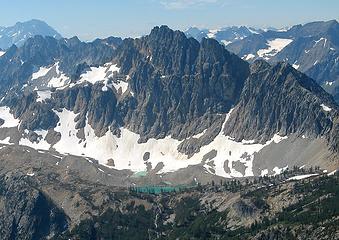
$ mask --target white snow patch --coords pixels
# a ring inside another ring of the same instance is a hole
[[[5,51],[0,51],[0,57],[6,53]]]
[[[28,173],[25,175],[30,176],[34,176],[36,174],[34,173]]]
[[[331,108],[323,104],[320,105],[324,111],[329,112],[332,110]]]
[[[31,80],[35,80],[46,75],[51,69],[53,67],[40,67],[38,71],[33,73],[31,79]]]
[[[277,39],[269,40],[267,43],[268,47],[265,49],[261,49],[257,51],[257,55],[260,57],[266,59],[264,60],[269,60],[270,58],[270,57],[274,56],[278,53],[289,44],[294,40],[290,39],[276,38]]]
[[[294,67],[297,71],[298,69],[300,66],[300,65],[295,63],[297,63],[297,61],[292,65],[293,69]]]
[[[124,93],[125,93],[128,88],[128,83],[123,81],[119,81],[119,83],[113,83],[114,88],[119,92],[121,88],[122,95]]]
[[[318,40],[316,40],[314,45],[312,46],[315,47],[319,42],[324,41],[323,46],[324,48],[326,46],[327,40],[328,39],[322,37]]]
[[[207,130],[206,128],[205,130],[200,133],[199,133],[195,135],[191,137],[193,138],[199,138],[205,134]]]
[[[296,180],[300,180],[308,178],[313,176],[317,176],[319,174],[307,174],[305,175],[299,175],[292,177],[288,178],[286,181]]]
[[[17,127],[19,124],[19,119],[15,119],[13,115],[10,112],[10,108],[5,106],[1,107],[0,108],[0,118],[4,120],[3,126],[2,124],[0,127],[1,128],[6,128]]]
[[[52,76],[50,76],[50,79],[48,79],[47,87],[52,87],[59,88],[64,87],[68,84],[70,80],[64,73],[60,71],[59,66],[59,62],[57,62],[53,65],[48,67],[40,67],[38,71],[32,74],[31,81],[30,79],[31,82],[40,78],[45,77],[46,77],[46,75],[50,73],[51,70],[55,68],[55,71],[56,75]]]
[[[1,144],[12,145],[14,144],[9,142],[10,141],[10,137],[6,137],[5,139],[1,140],[0,141]]]
[[[55,111],[60,120],[55,130],[61,133],[61,140],[53,146],[59,153],[67,153],[80,156],[86,156],[98,160],[100,164],[107,166],[107,162],[110,158],[114,160],[115,168],[119,170],[125,169],[129,169],[135,172],[146,171],[147,168],[143,157],[146,152],[150,153],[149,163],[155,168],[157,164],[163,163],[164,167],[158,173],[170,172],[193,165],[201,164],[203,157],[212,150],[217,150],[217,156],[210,160],[212,167],[205,164],[206,170],[212,172],[211,169],[217,175],[227,177],[232,177],[253,176],[252,166],[253,164],[253,154],[273,142],[277,143],[286,138],[276,135],[269,141],[264,144],[252,144],[253,140],[246,143],[241,142],[237,142],[226,136],[221,131],[217,137],[208,145],[201,147],[200,151],[190,158],[177,150],[178,146],[182,141],[174,139],[169,136],[162,139],[150,139],[145,143],[138,143],[140,136],[124,128],[120,128],[121,136],[117,137],[109,130],[101,137],[96,136],[93,129],[87,122],[84,129],[85,139],[79,139],[76,135],[75,122],[76,114],[63,108],[62,112]],[[229,160],[229,166],[232,166],[232,162],[240,160],[246,167],[244,175],[231,167],[231,173],[226,173],[224,169],[225,160]],[[227,115],[222,129],[223,129],[231,113],[231,110]],[[244,159],[240,157],[247,155]]]
[[[331,176],[335,175],[338,170],[335,170],[331,172],[326,175]]]
[[[207,35],[208,38],[215,38],[216,35],[219,31],[219,29],[212,29],[214,30],[209,30],[209,33]]]
[[[232,43],[232,41],[222,40],[221,39],[221,43],[225,45],[223,46],[226,46]]]
[[[56,71],[57,76],[50,79],[48,85],[50,87],[60,88],[65,86],[69,83],[69,79],[64,73],[59,70],[59,63],[58,61],[55,65]]]
[[[46,99],[50,99],[51,97],[51,91],[47,90],[43,91],[37,91],[38,97],[36,101],[38,102],[42,102],[46,100]]]
[[[268,171],[269,173],[268,169],[265,169],[261,171],[261,176],[265,176],[268,175]]]
[[[91,67],[90,70],[80,76],[79,84],[86,81],[91,83],[94,84],[99,81],[101,81],[105,80],[106,76],[106,73],[107,67],[103,66],[98,66],[100,67]]]
[[[251,144],[255,143],[255,140],[247,140],[243,139],[242,142],[244,144]]]
[[[250,54],[246,55],[242,58],[246,60],[247,60],[247,61],[252,59],[256,57],[255,56],[254,54]]]
[[[45,139],[46,136],[48,132],[47,130],[35,130],[37,131],[33,131],[40,136],[38,140],[38,142],[32,142],[27,138],[21,138],[19,141],[19,145],[27,146],[36,149],[44,150],[48,150],[50,149],[50,145]],[[40,152],[38,153],[44,153],[42,152],[38,151]]]
[[[102,91],[107,91],[108,87],[112,88],[114,87],[118,93],[120,90],[122,95],[128,88],[128,82],[123,81],[121,80],[117,80],[111,84],[108,84],[108,80],[113,77],[114,73],[119,73],[120,69],[116,64],[107,63],[102,66],[96,67],[91,67],[90,70],[80,76],[80,79],[77,84],[85,82],[89,82],[93,84],[97,82],[101,82],[105,85],[102,87]],[[127,76],[126,81],[129,80]]]
[[[274,167],[273,170],[275,173],[274,175],[278,175],[284,172],[288,167],[289,166],[286,166],[282,168],[276,167]]]
[[[325,85],[332,86],[334,82],[335,81],[328,82],[330,81],[326,81],[325,84]]]
[[[96,137],[93,128],[88,124],[86,125],[84,130],[86,139],[84,140],[79,139],[76,135],[78,131],[74,128],[76,124],[74,120],[77,115],[72,112],[65,109],[61,112],[54,111],[58,116],[61,119],[54,130],[61,133],[61,137],[60,141],[53,146],[58,152],[63,153],[68,153],[80,156],[84,155],[101,161],[101,164],[106,164],[108,159],[113,158],[113,151],[116,147],[113,135],[111,131],[107,131],[105,135],[101,137]]]

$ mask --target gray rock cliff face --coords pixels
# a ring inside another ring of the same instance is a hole
[[[164,26],[153,29],[150,35],[138,40],[133,41],[129,40],[118,49],[117,58],[123,72],[131,75],[130,86],[135,96],[129,105],[135,104],[136,111],[127,112],[124,121],[128,127],[146,137],[162,137],[170,135],[181,140],[192,134],[200,132],[211,125],[217,114],[226,113],[237,102],[244,82],[249,72],[247,64],[225,50],[214,40],[204,40],[200,45],[196,40],[186,38],[184,34],[178,31],[173,31]],[[197,121],[201,123],[196,125]]]
[[[0,226],[2,239],[45,239],[49,237],[57,236],[68,228],[68,217],[44,194],[33,185],[37,184],[29,181],[28,177],[17,174],[9,173],[9,174],[1,176],[0,180],[1,184],[0,193],[0,209],[1,217]]]
[[[293,133],[310,136],[330,136],[336,121],[334,121],[338,116],[338,107],[332,97],[327,93],[311,79],[305,75],[297,71],[287,63],[279,63],[275,66],[271,66],[267,63],[261,60],[254,63],[251,67],[251,73],[245,84],[240,100],[232,113],[224,131],[226,135],[232,136],[239,140],[244,139],[257,139],[263,143],[272,138],[275,133],[286,135]],[[327,112],[322,108],[322,104],[335,110]],[[331,141],[333,146],[337,145],[337,141]]]

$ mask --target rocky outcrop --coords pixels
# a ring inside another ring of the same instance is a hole
[[[140,134],[146,139],[152,137],[162,137],[169,135],[175,138],[182,139],[200,132],[210,126],[216,117],[212,115],[227,113],[231,107],[237,102],[244,82],[248,74],[248,65],[237,57],[228,52],[214,40],[204,40],[200,45],[195,39],[187,39],[182,32],[171,30],[165,26],[154,28],[149,36],[134,40],[127,39],[117,51],[117,60],[121,67],[122,73],[130,75],[129,84],[135,98],[128,103],[124,102],[132,107],[124,117],[125,125],[131,130]]]
[[[0,215],[1,213],[0,230],[2,239],[44,239],[58,236],[60,234],[68,228],[68,218],[52,201],[49,197],[44,194],[34,186],[37,183],[30,181],[28,176],[12,173],[0,176]]]
[[[238,140],[246,139],[249,140],[255,139],[263,143],[272,138],[276,132],[284,136],[293,133],[314,137],[321,136],[329,136],[334,124],[333,120],[338,113],[338,107],[332,97],[327,93],[311,79],[305,75],[297,71],[287,63],[279,63],[273,66],[263,61],[257,61],[251,67],[251,73],[245,84],[240,100],[231,115],[224,130],[225,134],[233,137]],[[331,111],[325,111],[322,105],[330,107]],[[330,142],[336,144],[334,140]]]

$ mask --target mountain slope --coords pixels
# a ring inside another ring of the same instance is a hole
[[[330,169],[338,167],[338,107],[331,96],[325,93],[314,81],[285,64],[270,65],[262,62],[256,63],[252,66],[229,52],[214,39],[205,39],[200,43],[192,38],[187,38],[184,33],[163,26],[154,28],[149,35],[138,39],[115,39],[97,40],[91,43],[80,42],[77,38],[57,40],[53,38],[37,36],[27,41],[22,48],[13,47],[0,58],[1,82],[2,101],[0,135],[1,143],[29,146],[36,149],[93,158],[106,167],[122,170],[126,169],[143,174],[166,174],[177,171],[177,180],[187,181],[203,172],[213,176],[238,177],[279,173],[288,165],[294,165],[293,161],[276,163],[273,149],[277,146],[282,149],[303,145],[287,159],[298,159],[298,165],[315,164]],[[316,151],[323,153],[312,162],[308,155],[315,155]],[[306,153],[300,157],[301,150]]]
[[[332,123],[331,119],[337,117],[338,107],[331,96],[312,80],[305,75],[297,71],[290,65],[286,63],[278,63],[277,65],[271,66],[261,60],[257,60],[251,67],[251,73],[245,85],[239,102],[233,112],[229,120],[225,133],[235,137],[237,139],[259,139],[264,136],[263,141],[266,141],[278,132],[282,135],[286,135],[292,133],[304,134],[310,136],[324,135],[330,131],[332,127]]]
[[[8,49],[10,47],[14,44],[18,46],[22,46],[26,40],[36,35],[46,36],[50,36],[59,39],[62,37],[58,32],[44,22],[39,20],[34,19],[29,21],[16,23],[14,26],[6,27],[0,27],[0,48],[4,49]]]
[[[338,202],[339,181],[338,173],[321,173],[320,170],[294,168],[278,176],[249,179],[245,181],[214,181],[208,184],[191,184],[181,190],[170,192],[170,187],[157,186],[120,188],[98,183],[97,179],[79,178],[85,171],[76,171],[72,167],[79,164],[67,166],[63,161],[59,159],[60,167],[48,160],[43,163],[44,168],[36,166],[25,173],[25,167],[6,172],[1,168],[0,180],[1,184],[0,193],[2,221],[0,223],[0,230],[4,238],[46,239],[175,239],[179,238],[198,239],[270,239],[274,238],[285,239],[334,239],[339,235],[338,222],[339,207]],[[157,194],[151,193],[158,188],[163,190]],[[98,171],[97,177],[101,178],[103,173]]]
[[[235,42],[227,46],[227,49],[234,53],[251,62],[259,58],[263,58],[271,63],[275,63],[281,61],[285,61],[291,64],[295,68],[303,72],[314,79],[326,90],[337,98],[338,93],[339,59],[339,41],[338,37],[339,33],[339,23],[335,20],[324,22],[313,22],[303,25],[297,25],[285,31],[269,31],[250,36],[240,41]]]

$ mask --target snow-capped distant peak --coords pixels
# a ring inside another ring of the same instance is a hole
[[[289,39],[278,38],[274,39],[267,41],[267,48],[258,50],[257,53],[258,56],[265,59],[266,60],[270,59],[270,57],[274,56],[278,53],[293,41],[294,40],[290,39]]]
[[[212,29],[214,30],[209,30],[209,33],[207,34],[208,38],[215,38],[217,33],[219,32],[219,29]]]
[[[58,39],[63,37],[59,33],[43,21],[33,19],[29,21],[25,22],[19,22],[14,25],[15,26],[5,27],[1,29],[0,46],[1,49],[7,49],[14,44],[18,46],[22,46],[26,40],[32,37],[37,35],[46,36],[50,36]]]

